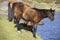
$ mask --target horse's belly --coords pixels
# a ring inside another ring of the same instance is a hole
[[[23,13],[23,17],[25,20],[29,20],[30,19],[28,15],[25,13]]]
[[[33,23],[29,21],[27,24],[29,26],[33,26]]]

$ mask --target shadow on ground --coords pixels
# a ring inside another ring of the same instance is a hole
[[[19,29],[19,30],[24,29],[24,30],[32,32],[32,26],[26,26],[28,25],[24,23],[20,23],[18,26],[18,28],[16,24],[15,27]]]

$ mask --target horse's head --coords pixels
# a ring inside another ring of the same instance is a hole
[[[55,10],[52,10],[52,8],[49,10],[48,11],[47,15],[52,22],[54,19]]]

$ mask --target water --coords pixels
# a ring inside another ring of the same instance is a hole
[[[38,25],[37,32],[43,40],[60,40],[60,12],[57,12],[55,13],[55,17],[54,21],[51,22],[48,18],[42,20],[44,23],[44,25]]]

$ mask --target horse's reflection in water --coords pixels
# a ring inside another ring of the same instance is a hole
[[[35,34],[36,34],[36,29],[37,29],[37,26],[39,22],[43,19],[48,17],[52,21],[54,20],[54,12],[55,12],[55,10],[49,9],[48,11],[47,9],[37,9],[37,8],[31,8],[27,5],[23,3],[20,2],[13,3],[13,6],[12,6],[12,11],[13,12],[12,15],[13,15],[13,17],[10,17],[10,15],[8,16],[9,19],[10,20],[12,21],[12,18],[14,18],[14,23],[17,25],[17,29],[19,31],[20,30],[20,26],[22,26],[19,24],[20,19],[22,19],[25,20],[28,26],[30,26],[33,29],[32,32],[33,32],[33,37],[35,37],[36,38],[36,35]],[[19,25],[20,25],[20,26]]]

